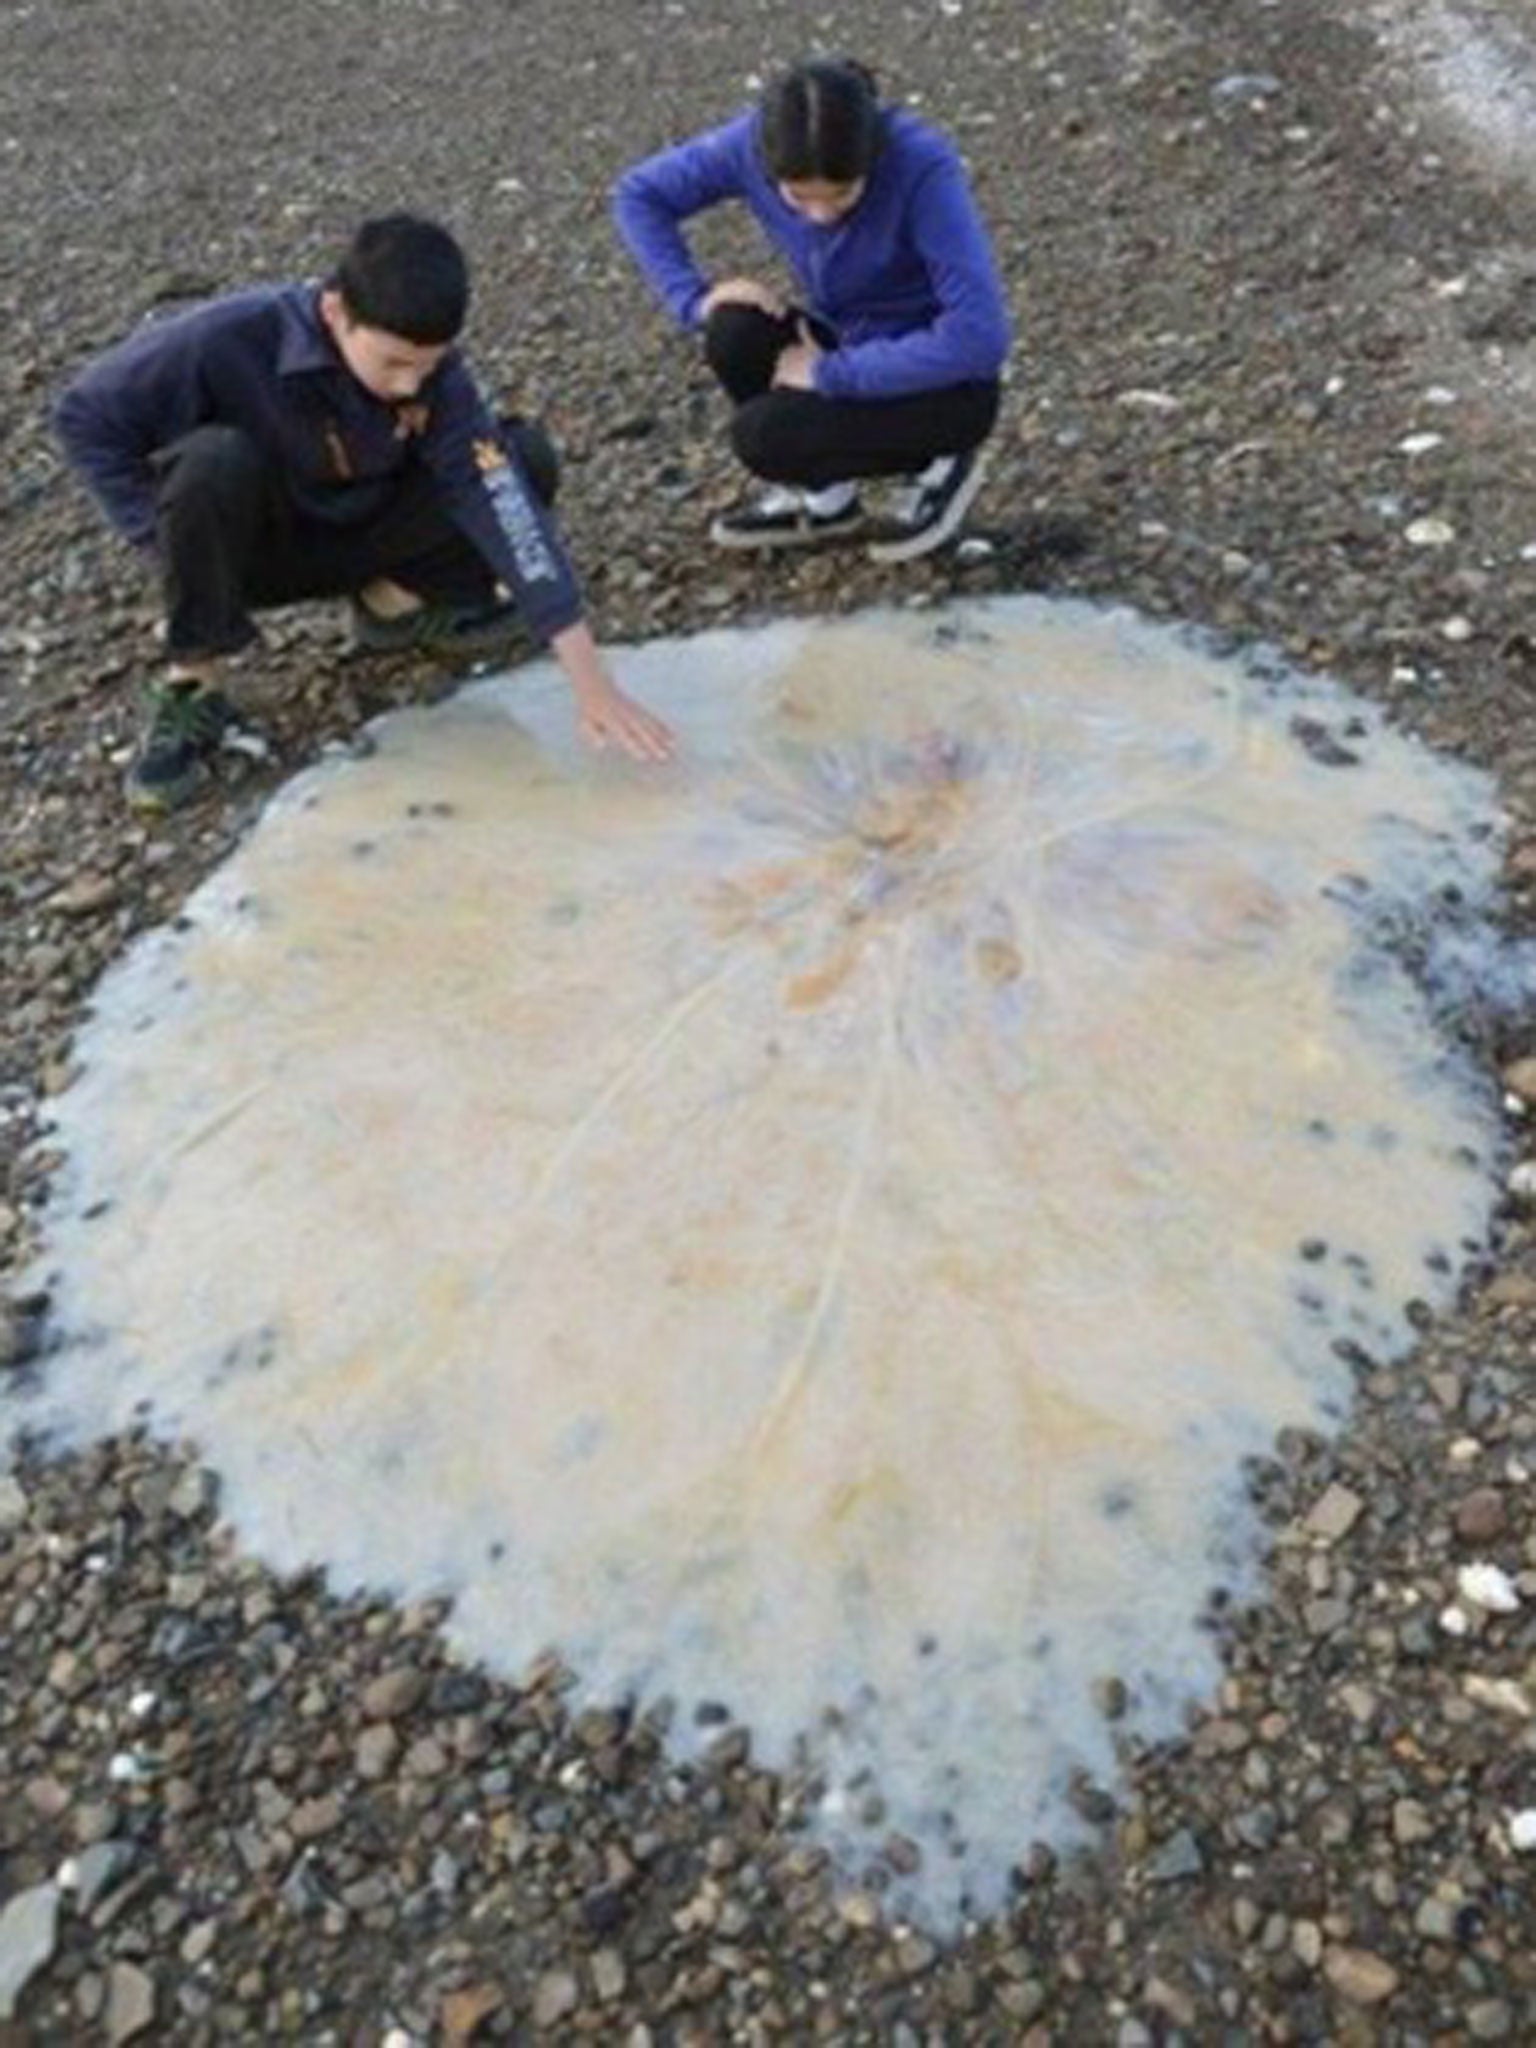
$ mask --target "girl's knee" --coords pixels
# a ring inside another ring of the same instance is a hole
[[[782,393],[769,392],[738,407],[732,416],[731,431],[733,449],[739,461],[756,475],[768,481],[781,482],[798,482],[795,452],[787,427]]]

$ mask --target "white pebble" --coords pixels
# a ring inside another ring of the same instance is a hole
[[[1442,1610],[1438,1618],[1440,1628],[1446,1633],[1454,1637],[1463,1637],[1468,1633],[1470,1625],[1466,1612],[1458,1606],[1452,1605]]]
[[[1456,615],[1442,622],[1440,629],[1443,638],[1456,644],[1464,643],[1472,637],[1474,629],[1471,621],[1462,615]]]
[[[56,1874],[56,1882],[60,1890],[71,1892],[78,1888],[80,1872],[78,1860],[74,1857],[68,1857],[60,1865]]]
[[[1458,1596],[1464,1602],[1489,1613],[1509,1615],[1520,1607],[1520,1596],[1511,1578],[1497,1565],[1481,1561],[1462,1566],[1457,1575]]]
[[[1181,402],[1175,395],[1163,391],[1141,388],[1133,388],[1121,392],[1116,396],[1119,403],[1128,407],[1146,410],[1168,412],[1179,409]]]
[[[1440,517],[1428,516],[1413,521],[1405,528],[1405,538],[1411,545],[1423,547],[1447,545],[1455,539],[1455,531],[1449,522]]]
[[[1439,407],[1447,407],[1458,402],[1458,393],[1447,387],[1436,385],[1427,388],[1423,394],[1426,403]]]
[[[1529,1695],[1517,1681],[1507,1678],[1491,1678],[1475,1673],[1466,1676],[1463,1682],[1464,1693],[1473,1703],[1507,1715],[1516,1720],[1527,1721],[1533,1717],[1533,1706]]]
[[[1523,545],[1519,551],[1520,559],[1524,561],[1536,561],[1536,541]]]
[[[129,1702],[129,1713],[136,1720],[145,1720],[153,1714],[158,1703],[158,1695],[153,1691],[146,1688],[133,1694]]]
[[[1511,1194],[1522,1199],[1536,1198],[1536,1160],[1525,1160],[1518,1163],[1510,1172],[1507,1183],[1508,1189]]]
[[[1433,431],[1424,431],[1408,434],[1397,444],[1400,452],[1411,457],[1429,452],[1443,443],[1444,435]]]
[[[1464,296],[1468,290],[1469,280],[1464,275],[1441,281],[1435,288],[1437,296],[1447,299],[1458,299]]]
[[[1467,1465],[1474,1461],[1481,1453],[1483,1447],[1477,1439],[1469,1437],[1462,1437],[1455,1440],[1449,1447],[1448,1456],[1451,1463],[1457,1465]]]
[[[1518,1852],[1524,1853],[1536,1851],[1536,1808],[1528,1808],[1509,1816],[1509,1836],[1512,1847]]]

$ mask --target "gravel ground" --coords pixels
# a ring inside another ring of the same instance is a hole
[[[160,302],[319,267],[359,214],[405,200],[450,218],[480,262],[475,353],[500,387],[549,415],[568,451],[567,525],[608,638],[890,597],[889,577],[853,558],[767,566],[709,557],[698,534],[735,488],[706,382],[641,301],[605,222],[605,183],[626,158],[735,104],[750,74],[817,43],[858,50],[961,134],[1008,268],[1024,337],[980,525],[996,544],[984,561],[920,564],[898,587],[917,598],[1023,586],[1125,599],[1342,676],[1430,740],[1498,772],[1511,816],[1510,923],[1529,931],[1536,878],[1536,252],[1520,151],[1489,151],[1411,67],[1423,6],[1346,17],[1320,0],[965,0],[708,8],[691,0],[365,0],[41,5],[1,5],[0,145],[6,172],[0,672],[0,1260],[19,1270],[49,1171],[45,1099],[67,1079],[70,1034],[94,977],[133,931],[171,915],[285,774],[370,712],[435,684],[410,666],[347,661],[330,612],[284,615],[247,678],[273,741],[267,762],[234,762],[217,796],[153,834],[124,818],[117,787],[152,646],[153,599],[61,472],[45,428],[46,397],[67,368]],[[597,2039],[610,2042],[1448,2042],[1536,2038],[1536,1930],[1511,1815],[1536,1806],[1536,1405],[1530,1392],[1536,1246],[1512,1202],[1489,1258],[1402,1368],[1361,1368],[1357,1416],[1339,1442],[1289,1435],[1251,1477],[1274,1548],[1264,1603],[1209,1602],[1229,1676],[1180,1744],[1145,1754],[1128,1735],[1121,1783],[1078,1788],[1099,1846],[1059,1860],[1023,1845],[1015,1910],[942,1948],[830,1878],[796,1824],[808,1790],[756,1768],[747,1731],[723,1725],[701,1765],[669,1761],[661,1719],[575,1711],[556,1665],[507,1686],[450,1662],[430,1610],[334,1601],[317,1579],[278,1582],[229,1544],[190,1452],[118,1442],[0,1479],[0,2017],[0,2041]],[[1536,1100],[1520,1020],[1465,1017],[1482,1054]],[[15,1294],[0,1318],[0,1371],[26,1373],[42,1305]],[[1501,1566],[1493,1592],[1443,1626],[1461,1567]],[[1510,4],[1503,62],[1532,16]]]

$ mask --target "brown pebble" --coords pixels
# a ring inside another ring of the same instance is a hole
[[[1385,1959],[1368,1950],[1348,1947],[1334,1947],[1327,1951],[1324,1962],[1325,1974],[1336,1992],[1349,2003],[1364,2006],[1376,2005],[1391,1997],[1398,1987],[1399,1975]]]
[[[1486,1485],[1470,1492],[1457,1503],[1454,1512],[1454,1524],[1458,1537],[1466,1543],[1485,1543],[1503,1533],[1508,1517],[1503,1494],[1496,1488]]]

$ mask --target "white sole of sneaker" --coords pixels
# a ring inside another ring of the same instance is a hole
[[[977,454],[969,472],[939,518],[916,533],[895,540],[871,542],[867,550],[869,559],[878,563],[897,564],[921,558],[942,546],[957,532],[985,480],[988,460],[984,454]]]
[[[709,538],[712,544],[722,549],[738,551],[770,551],[831,545],[841,540],[858,539],[867,523],[862,517],[828,527],[801,527],[772,534],[748,535],[733,531],[716,521],[709,529]]]

